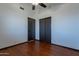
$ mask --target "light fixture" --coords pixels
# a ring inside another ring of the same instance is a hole
[[[35,6],[39,4],[37,3],[32,3],[32,5],[36,5]]]

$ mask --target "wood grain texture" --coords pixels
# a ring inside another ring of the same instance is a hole
[[[54,45],[49,44],[49,43],[37,41],[30,41],[32,42],[20,44],[15,46],[3,49],[0,50],[0,56],[79,56],[79,51],[75,51],[70,49],[65,48]]]

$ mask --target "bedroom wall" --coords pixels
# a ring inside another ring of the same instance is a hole
[[[49,9],[41,13],[40,11],[37,18],[39,21],[40,18],[44,18],[45,17],[51,16],[52,18],[51,23],[52,21],[51,28],[52,31],[51,36],[52,40],[51,41],[52,44],[55,44],[63,46],[72,48],[77,49],[79,50],[79,34],[78,36],[79,30],[79,4],[64,4],[60,6],[59,7],[59,8],[55,10],[53,10],[54,8],[53,6],[49,11]],[[37,37],[39,41],[39,37],[37,35]],[[39,33],[39,31],[37,30],[38,35]],[[38,24],[38,21],[37,22]]]
[[[56,11],[53,21],[52,20],[53,26],[52,39],[52,43],[64,46],[72,48],[77,49],[79,50],[79,34],[78,36],[79,32],[79,4],[66,4],[62,6],[62,8],[57,11]]]
[[[15,3],[14,5],[14,3],[12,4],[5,3],[3,4],[4,3],[0,4],[0,49],[6,47],[20,43],[26,42],[28,39],[28,34],[27,36],[28,31],[27,33],[28,28],[28,24],[27,17],[30,16],[31,18],[32,15],[31,10],[30,12],[28,5],[27,7],[28,4],[25,6],[24,5]],[[21,6],[25,7],[25,9],[24,11],[19,9],[20,5]]]

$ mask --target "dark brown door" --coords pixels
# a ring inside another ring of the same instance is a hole
[[[45,41],[51,43],[51,17],[47,17],[47,18],[40,19],[40,26],[39,31],[40,29],[40,41]]]
[[[28,18],[28,41],[36,39],[35,38],[35,19],[31,18]]]

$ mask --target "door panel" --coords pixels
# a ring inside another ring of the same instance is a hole
[[[29,18],[28,19],[28,41],[35,39],[35,19]]]
[[[42,39],[43,42],[46,38],[45,37],[45,20],[40,19],[40,41]]]
[[[46,38],[46,41],[50,43],[51,43],[51,18],[46,18],[45,21],[46,19],[45,24],[46,25],[45,29],[46,33],[45,31]]]
[[[39,25],[40,29],[40,41],[45,41],[51,43],[51,17],[47,17],[47,18],[40,19],[40,27]]]

